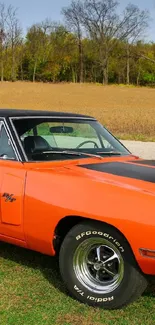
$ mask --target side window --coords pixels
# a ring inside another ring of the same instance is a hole
[[[10,159],[16,159],[16,156],[11,144],[11,142],[5,129],[3,122],[0,122],[0,158],[4,158],[9,160]]]

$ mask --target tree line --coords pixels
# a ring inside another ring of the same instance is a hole
[[[50,82],[87,82],[107,84],[109,83],[120,84],[155,85],[155,44],[144,42],[143,38],[149,27],[149,20],[150,18],[148,10],[140,10],[138,6],[130,3],[121,13],[118,1],[112,0],[72,0],[68,6],[62,9],[62,22],[60,23],[47,19],[28,28],[26,35],[23,35],[17,11],[14,7],[5,5],[5,3],[0,3],[0,77],[1,81],[14,81],[19,80]]]

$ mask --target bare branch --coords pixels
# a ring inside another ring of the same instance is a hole
[[[122,15],[118,15],[117,10],[118,6],[118,2],[114,0],[83,0],[83,2],[79,2],[80,4],[80,16],[78,16],[79,21],[85,29],[91,39],[95,41],[99,52],[100,62],[104,72],[107,70],[108,64],[108,59],[110,54],[113,50],[118,42],[118,41],[133,42],[137,40],[143,33],[148,26],[149,15],[148,11],[141,11],[137,6],[130,4],[126,7]]]
[[[82,36],[82,23],[81,19],[83,11],[83,5],[82,1],[78,0],[79,1],[73,0],[72,0],[71,4],[69,7],[65,8],[62,9],[62,14],[64,15],[66,24],[67,24],[68,28],[76,33],[78,41],[79,59],[79,81],[82,82],[83,82],[83,55]]]

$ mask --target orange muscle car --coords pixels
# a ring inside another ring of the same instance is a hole
[[[155,161],[147,161],[134,156],[105,128],[93,117],[67,113],[40,111],[1,109],[0,116],[0,240],[53,256],[59,254],[59,265],[62,278],[70,294],[77,299],[87,304],[108,309],[114,309],[121,308],[138,298],[146,288],[149,280],[155,273]]]

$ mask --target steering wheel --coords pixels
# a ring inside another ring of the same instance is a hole
[[[81,148],[82,146],[89,143],[93,143],[94,144],[94,148],[99,148],[96,142],[94,141],[88,140],[90,141],[85,141],[78,145],[76,148],[77,149]]]

